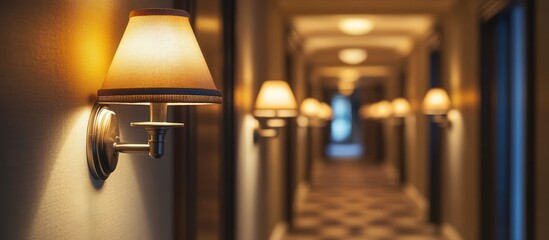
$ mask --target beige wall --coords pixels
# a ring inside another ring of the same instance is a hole
[[[237,171],[236,175],[237,203],[237,220],[236,239],[249,240],[259,239],[259,232],[261,215],[258,213],[259,205],[258,197],[259,199],[260,162],[258,156],[258,146],[254,143],[253,132],[255,120],[251,114],[256,91],[255,82],[260,71],[257,65],[262,63],[259,57],[258,35],[256,33],[261,26],[256,20],[260,15],[256,9],[260,2],[249,0],[238,0],[236,3],[236,34],[236,63],[235,94],[234,98],[235,102],[235,118],[237,142]]]
[[[268,239],[277,225],[283,221],[284,207],[284,183],[285,179],[283,165],[286,154],[284,149],[286,136],[284,131],[275,139],[259,139],[255,143],[253,137],[254,119],[252,113],[253,106],[257,92],[263,81],[270,79],[282,79],[286,78],[284,58],[285,53],[283,20],[276,7],[272,6],[270,1],[238,0],[237,5],[237,18],[236,35],[237,39],[236,86],[235,96],[237,120],[238,152],[237,188],[238,192],[237,207],[237,239],[247,240]]]
[[[2,199],[0,233],[2,239],[170,239],[172,235],[172,144],[167,144],[168,154],[158,161],[147,157],[121,154],[117,170],[102,184],[92,180],[87,166],[85,146],[87,122],[96,92],[100,87],[128,20],[128,14],[131,9],[146,7],[171,7],[171,1],[34,1],[10,1],[2,3],[0,18],[2,42],[0,46],[0,91],[3,132],[1,143],[2,158],[0,162],[0,186]],[[146,107],[115,106],[120,122],[123,141],[144,142],[147,136],[143,130],[129,128],[129,121],[147,120],[148,112]]]
[[[409,100],[414,113],[405,119],[406,153],[408,181],[417,191],[425,197],[427,196],[427,158],[428,138],[427,119],[421,111],[421,104],[428,87],[427,79],[429,79],[428,71],[429,67],[428,57],[429,47],[425,43],[420,42],[411,53],[408,58],[406,68],[406,86],[405,95]]]
[[[549,239],[549,228],[545,227],[549,224],[549,192],[546,185],[549,181],[549,129],[546,125],[549,118],[549,69],[547,66],[549,62],[549,48],[547,44],[549,41],[549,28],[546,26],[549,21],[549,16],[547,13],[549,10],[549,1],[537,0],[536,2],[535,14],[536,18],[535,23],[536,32],[535,39],[536,71],[535,75],[536,79],[535,83],[536,91],[536,135],[536,199],[536,240]]]
[[[449,113],[448,117],[452,122],[452,126],[446,132],[446,155],[443,161],[443,220],[455,228],[464,239],[477,239],[479,232],[478,226],[479,212],[479,190],[480,182],[478,177],[479,163],[479,136],[478,132],[480,99],[479,98],[478,37],[478,22],[476,17],[474,1],[461,1],[447,14],[442,17],[443,39],[442,49],[443,61],[443,78],[445,86],[449,91],[454,110]]]

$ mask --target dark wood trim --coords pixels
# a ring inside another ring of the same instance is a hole
[[[221,162],[221,176],[220,189],[221,193],[220,220],[220,234],[219,238],[223,240],[231,240],[236,239],[237,219],[237,185],[236,181],[237,171],[237,139],[235,131],[236,127],[235,120],[234,96],[235,80],[235,65],[236,55],[235,50],[236,46],[235,41],[235,22],[236,0],[221,0],[223,28],[223,95],[224,101],[223,106],[222,141],[223,139],[222,147],[223,159]]]
[[[295,165],[297,161],[295,156],[297,140],[297,124],[296,119],[292,118],[288,122],[286,129],[286,138],[285,140],[286,144],[285,151],[286,154],[284,163],[285,181],[285,219],[288,227],[288,231],[292,231],[294,219],[294,202],[296,187],[296,169]],[[296,89],[294,85],[295,81],[294,76],[294,61],[292,49],[289,41],[287,41],[287,50],[285,56],[285,60],[286,78],[292,89]],[[286,35],[291,35],[291,28],[286,28]],[[289,24],[285,25],[289,27]]]
[[[196,239],[196,203],[197,199],[196,152],[196,144],[194,140],[196,139],[196,125],[190,124],[183,128],[175,129],[174,134],[174,152],[173,175],[173,205],[174,209],[173,218],[173,229],[174,239]],[[184,107],[174,107],[174,117],[176,121],[188,123],[193,121],[196,117],[195,108],[189,105]],[[186,10],[191,16],[191,25],[193,25],[195,0],[179,0],[174,2],[174,8]]]
[[[429,212],[428,214],[430,222],[439,226],[442,222],[442,203],[441,199],[442,193],[441,189],[442,175],[442,149],[443,144],[441,142],[443,139],[443,129],[430,119],[429,124],[429,152],[428,173],[429,177],[428,182],[428,190]]]
[[[428,160],[427,172],[428,174],[428,184],[429,222],[440,226],[442,222],[442,169],[443,153],[442,149],[444,145],[442,142],[444,140],[443,129],[429,117],[428,130],[429,137]],[[430,74],[429,87],[442,87],[442,54],[440,50],[440,38],[437,38],[437,42],[433,43],[432,49],[429,58]],[[435,33],[438,37],[438,32]]]
[[[480,239],[495,239],[495,223],[493,217],[495,214],[495,192],[493,188],[495,184],[495,145],[493,141],[495,135],[495,131],[493,123],[494,121],[495,87],[492,78],[495,66],[490,59],[494,51],[494,45],[489,43],[488,39],[494,34],[492,28],[483,28],[481,24],[479,35],[480,37],[481,52],[480,57],[481,68],[480,73],[480,129],[483,130],[479,132],[480,142],[480,169],[479,173],[480,187],[480,233]]]
[[[405,121],[406,120],[402,119],[402,123],[397,125],[396,127],[396,131],[399,150],[398,159],[399,181],[401,187],[404,187],[407,182],[407,171],[406,157],[405,130]]]
[[[526,37],[526,64],[526,104],[525,108],[526,114],[526,137],[525,150],[526,170],[525,174],[526,178],[525,190],[526,194],[525,213],[526,214],[525,225],[526,239],[535,239],[537,225],[536,218],[536,141],[536,110],[535,112],[536,104],[536,52],[535,48],[536,44],[536,27],[535,0],[522,0],[525,9]]]
[[[306,166],[305,179],[306,181],[309,185],[309,187],[312,187],[313,164],[313,155],[312,138],[313,138],[312,134],[313,128],[309,126],[307,127],[306,128],[306,153],[305,162]]]
[[[296,138],[295,134],[297,131],[296,121],[291,121],[286,129],[286,155],[284,164],[285,166],[285,173],[286,177],[285,186],[286,191],[285,202],[285,220],[287,223],[288,231],[292,231],[294,223],[294,201],[296,188],[295,165],[296,162],[294,153],[295,153]]]
[[[174,158],[173,168],[174,206],[173,224],[174,232],[174,239],[195,239],[196,233],[196,198],[197,194],[196,189],[197,182],[196,173],[196,149],[194,141],[196,132],[196,127],[190,126],[183,128],[179,128],[174,130]],[[186,107],[174,107],[174,117],[177,121],[186,122],[194,122],[195,115],[193,107],[190,106]]]

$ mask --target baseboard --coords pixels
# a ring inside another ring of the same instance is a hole
[[[457,230],[449,223],[443,223],[442,226],[441,230],[442,230],[443,239],[452,240],[463,240],[463,239]]]
[[[282,240],[286,234],[287,230],[287,223],[285,222],[279,222],[275,227],[271,233],[269,240]]]
[[[425,198],[414,185],[410,184],[406,184],[405,188],[404,186],[404,191],[406,195],[412,199],[412,200],[417,206],[421,211],[426,212],[428,209],[428,204],[426,199]]]

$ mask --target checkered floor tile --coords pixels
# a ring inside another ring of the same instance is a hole
[[[304,205],[297,214],[293,229],[284,240],[334,240],[338,239],[385,240],[432,240],[439,239],[434,227],[426,223],[424,215],[402,191],[398,186],[389,179],[381,168],[375,166],[358,163],[333,163],[325,166],[320,169]]]

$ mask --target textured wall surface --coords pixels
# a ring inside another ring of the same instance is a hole
[[[171,7],[171,1],[151,0],[129,1],[63,1],[30,0],[1,2],[0,19],[0,91],[2,124],[5,128],[1,142],[0,179],[1,203],[0,238],[5,239],[170,239],[172,231],[172,214],[171,153],[159,160],[152,160],[145,156],[130,156],[122,154],[117,169],[105,183],[100,183],[92,180],[88,170],[85,147],[87,122],[96,92],[101,85],[127,22],[130,9],[146,7]],[[142,129],[130,129],[128,121],[142,121],[148,118],[147,107],[132,107],[116,106],[116,111],[121,125],[122,139],[126,141],[145,142],[146,134]]]

